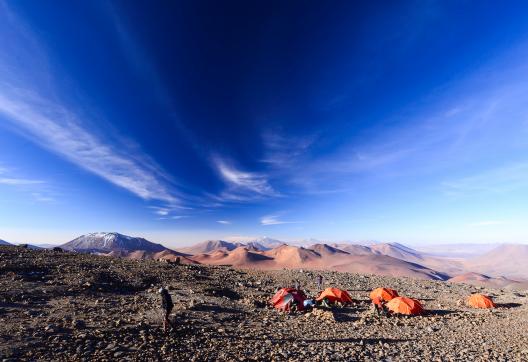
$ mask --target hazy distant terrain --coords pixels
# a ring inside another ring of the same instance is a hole
[[[422,245],[413,247],[423,255],[427,255],[441,257],[458,258],[465,259],[478,256],[490,251],[500,245],[500,243],[479,244],[477,243],[468,243],[464,244],[444,244]]]
[[[264,237],[260,238],[245,238],[239,237],[228,240],[209,240],[174,250],[141,238],[129,236],[114,232],[98,232],[81,236],[60,246],[65,250],[131,259],[146,259],[176,261],[186,264],[230,265],[237,268],[266,270],[289,269],[326,270],[436,280],[467,283],[482,286],[522,289],[526,287],[528,278],[528,268],[525,261],[528,256],[528,245],[497,245],[464,244],[457,246],[445,246],[444,253],[440,252],[441,248],[433,246],[425,247],[419,250],[397,243],[365,242],[364,244],[342,243],[327,244],[321,242],[310,245],[305,244],[316,240],[312,240],[289,244],[279,240]]]
[[[480,273],[485,277],[478,280],[479,285],[523,287],[518,281],[528,280],[528,270],[523,260],[526,260],[528,245],[491,245],[469,244],[447,247],[445,253],[422,252],[398,243],[368,243],[368,245],[348,244],[317,244],[305,247],[280,243],[278,247],[272,249],[266,248],[258,249],[252,244],[234,243],[218,240],[198,244],[193,246],[177,250],[191,253],[190,258],[203,264],[230,265],[237,267],[265,269],[296,268],[331,270],[394,276],[408,276],[423,279],[435,279],[474,283],[476,273]],[[460,257],[463,253],[467,257]]]
[[[528,245],[514,244],[503,244],[488,252],[475,258],[469,259],[465,264],[466,268],[472,270],[495,276],[504,276],[514,278],[528,279]]]

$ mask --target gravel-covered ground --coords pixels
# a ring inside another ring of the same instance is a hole
[[[352,360],[395,361],[434,361],[469,360],[528,361],[528,293],[505,290],[481,289],[467,285],[322,271],[326,284],[347,289],[357,302],[353,307],[305,314],[287,315],[267,307],[266,303],[277,287],[292,285],[295,279],[310,293],[315,293],[315,271],[265,271],[237,270],[226,267],[176,265],[147,260],[139,261],[48,251],[33,251],[17,247],[0,247],[0,361],[32,360],[175,360],[271,360],[348,361]],[[371,313],[368,297],[369,291],[378,286],[395,288],[400,294],[420,299],[428,310],[425,316],[378,318]],[[162,332],[157,290],[160,285],[168,285],[175,304],[173,315],[178,330],[168,334]],[[473,291],[491,295],[500,307],[492,311],[467,308],[462,302]]]

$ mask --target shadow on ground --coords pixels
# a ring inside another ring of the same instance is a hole
[[[375,344],[384,343],[391,344],[396,344],[413,341],[415,339],[403,339],[381,338],[330,338],[326,339],[320,338],[308,339],[289,337],[282,338],[266,337],[242,337],[230,335],[226,335],[222,336],[212,336],[216,339],[236,339],[250,341],[270,342],[274,344],[282,344],[286,342],[303,343],[309,344],[314,343],[352,343]]]
[[[356,311],[351,309],[334,309],[333,311],[335,320],[338,322],[351,322],[355,321],[359,319],[356,315],[351,315],[356,313]]]
[[[522,304],[518,303],[496,303],[496,306],[499,308],[505,308],[507,309],[512,308],[516,308],[522,306]]]
[[[432,315],[443,316],[455,313],[457,313],[457,311],[451,310],[427,310],[424,315]]]
[[[238,313],[243,313],[243,311],[239,309],[224,307],[216,305],[198,305],[193,307],[192,308],[193,311],[210,312],[219,313],[235,313],[240,314]]]

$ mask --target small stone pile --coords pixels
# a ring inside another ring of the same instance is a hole
[[[315,318],[320,320],[333,323],[337,322],[333,311],[319,308],[314,308],[313,310],[305,314],[304,315],[305,318],[310,319]]]

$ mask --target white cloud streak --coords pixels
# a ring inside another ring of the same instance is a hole
[[[95,126],[96,122],[76,105],[66,103],[60,95],[61,91],[59,80],[65,75],[54,73],[46,49],[42,47],[38,37],[5,3],[0,3],[0,15],[5,15],[6,24],[0,25],[0,41],[6,42],[6,50],[0,58],[0,118],[1,124],[29,139],[41,147],[54,153],[85,170],[145,200],[159,200],[168,205],[176,205],[179,201],[168,177],[155,162],[128,141],[123,136],[108,138],[115,135],[104,135]],[[4,180],[4,183],[16,181]]]
[[[179,220],[184,218],[188,218],[190,216],[184,215],[176,215],[169,217],[174,220]]]
[[[45,182],[38,180],[23,179],[13,178],[0,178],[0,184],[3,185],[17,186],[28,185],[42,184]]]
[[[80,117],[58,104],[39,98],[29,91],[7,92],[5,85],[0,88],[0,111],[17,129],[21,134],[27,137],[42,147],[51,151],[82,168],[146,200],[158,200],[173,204],[177,203],[177,199],[163,180],[163,176],[158,167],[152,163],[147,157],[131,150],[118,150],[84,127]]]
[[[10,174],[13,172],[7,169],[8,168],[0,167],[0,184],[5,185],[16,186],[33,185],[44,184],[45,182],[41,180],[37,180],[24,178],[14,177]]]
[[[442,185],[446,194],[453,196],[462,196],[485,193],[488,194],[499,194],[508,192],[519,189],[526,188],[528,184],[528,162],[519,162],[491,169],[462,178],[445,182]]]
[[[149,208],[153,209],[155,214],[161,216],[168,216],[171,210],[167,208],[159,207],[151,207]]]
[[[281,220],[279,219],[280,215],[266,215],[268,216],[263,216],[260,220],[261,225],[266,226],[274,225],[287,224],[294,224],[301,223],[301,221],[287,221]]]
[[[217,220],[216,222],[220,224],[226,225],[230,225],[231,223],[230,221],[226,220]]]
[[[57,200],[53,197],[37,192],[34,192],[31,194],[35,201],[37,201],[43,203],[52,203],[56,201]]]
[[[310,147],[314,144],[316,138],[315,136],[303,137],[287,137],[278,132],[273,132],[267,131],[262,135],[262,139],[265,150],[265,154],[261,162],[268,164],[274,168],[287,168],[300,162],[306,157]]]
[[[213,161],[213,165],[227,185],[227,189],[217,198],[224,201],[246,201],[266,197],[274,197],[279,195],[269,183],[268,178],[265,174],[253,172],[241,171],[237,169],[223,159],[214,156]]]
[[[15,175],[13,171],[3,167],[0,167],[0,186],[4,185],[5,186],[14,188],[28,192],[35,201],[45,203],[54,202],[55,198],[51,196],[51,191],[49,185],[46,181],[34,179],[22,178],[17,175]]]

